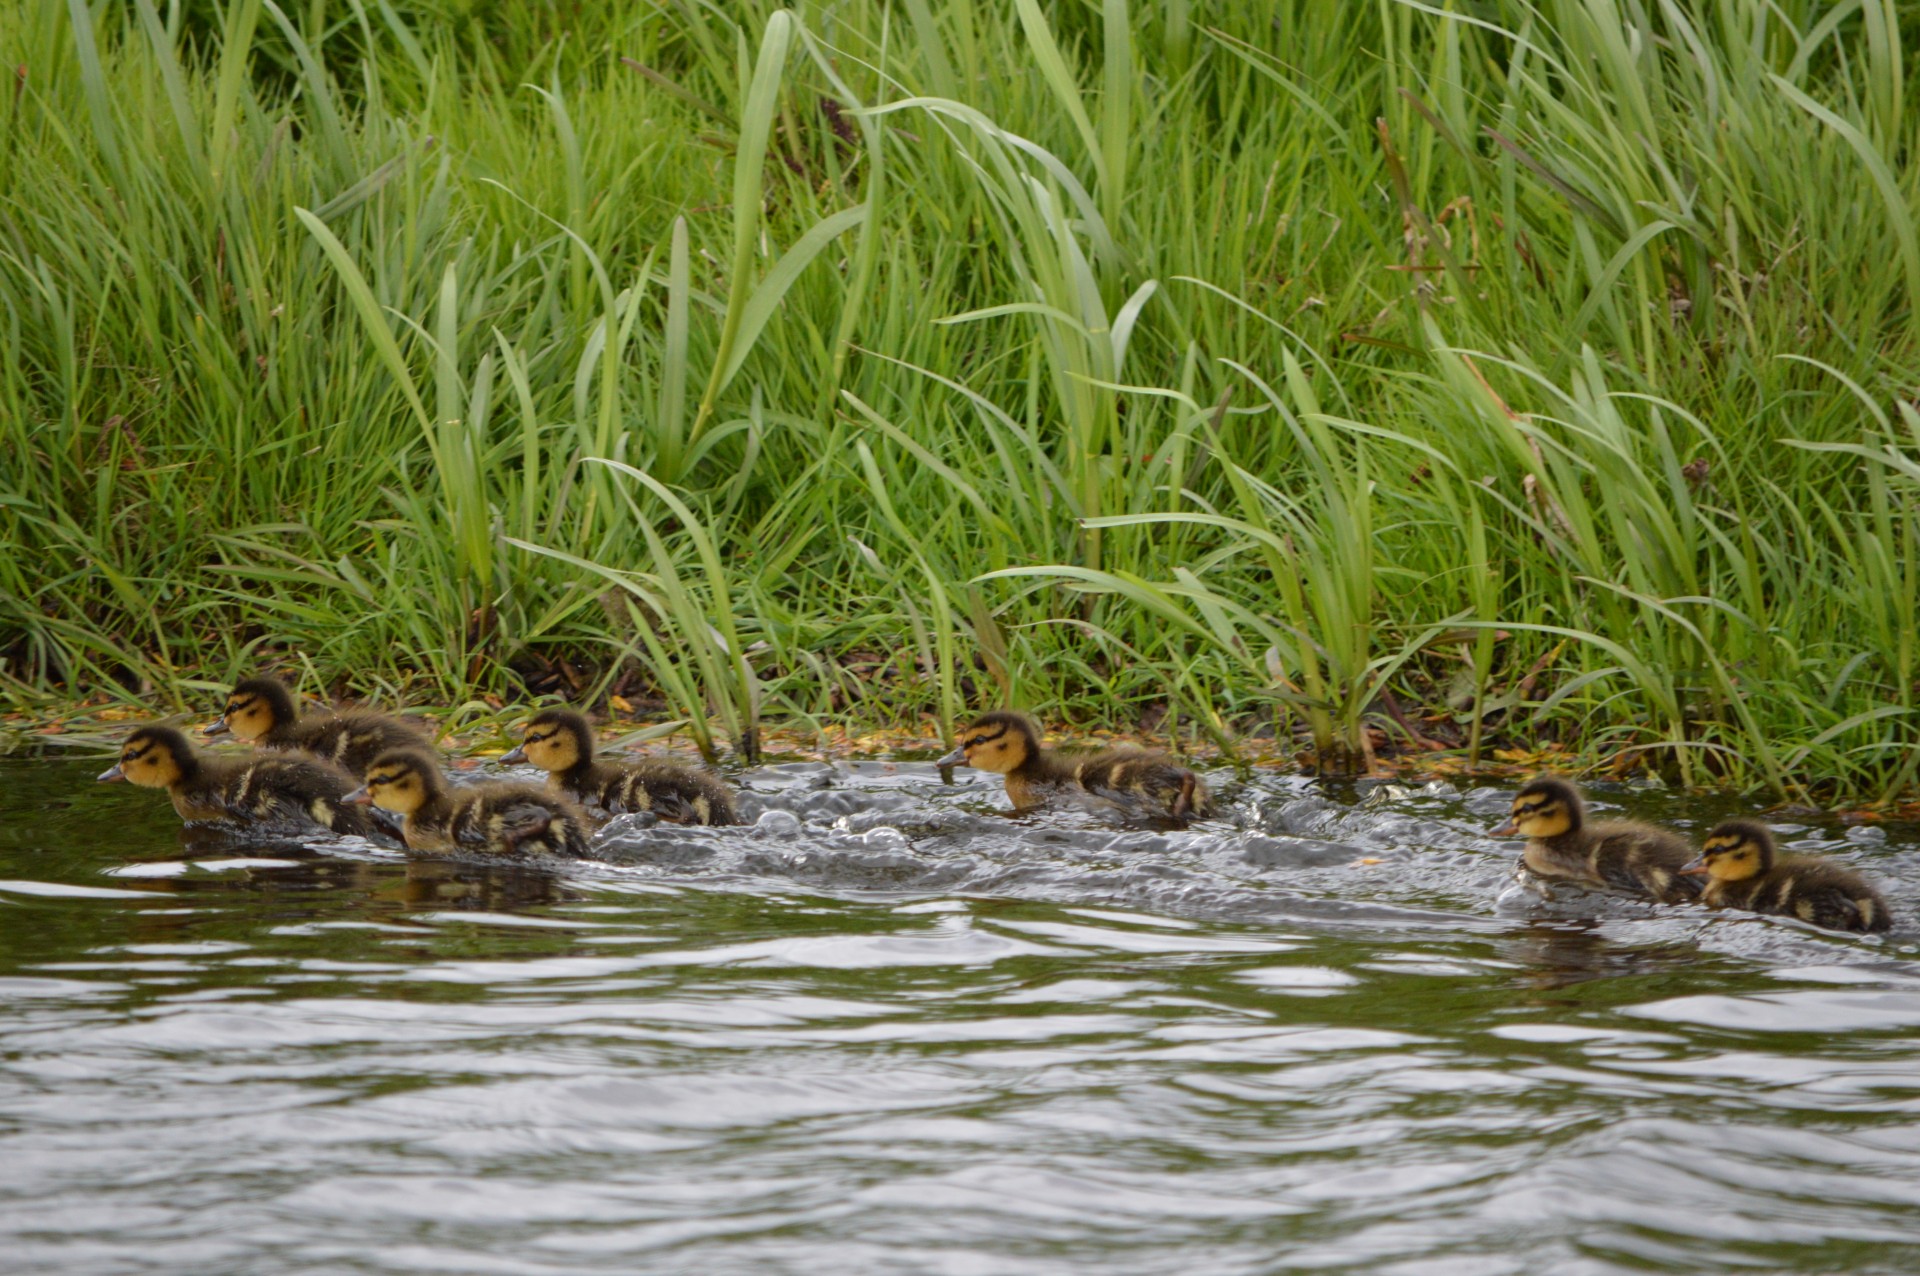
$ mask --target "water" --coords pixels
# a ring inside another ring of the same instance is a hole
[[[1801,825],[1785,840],[1838,855],[1882,880],[1904,923],[1890,938],[1831,937],[1787,922],[1586,897],[1542,905],[1507,890],[1514,847],[1484,836],[1505,810],[1505,791],[1330,786],[1271,776],[1228,791],[1231,822],[1182,834],[1120,829],[1080,811],[1009,820],[988,782],[943,787],[924,764],[772,767],[745,776],[756,828],[613,831],[606,864],[559,870],[420,862],[354,842],[250,843],[180,830],[161,794],[91,785],[94,764],[8,763],[0,777],[0,1271],[73,1273],[994,1273],[1500,1273],[1755,1270],[1897,1272],[1920,1267],[1920,829]],[[1701,830],[1726,808],[1604,789],[1598,799]]]

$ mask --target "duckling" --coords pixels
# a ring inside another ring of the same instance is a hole
[[[454,790],[449,787],[434,756],[421,748],[383,751],[367,768],[364,786],[346,795],[346,802],[374,805],[404,817],[403,838],[409,849],[421,851],[471,851],[503,854],[530,851],[584,858],[590,851],[586,816],[572,800],[525,783],[505,781]]]
[[[1521,859],[1525,867],[1545,879],[1567,880],[1635,893],[1668,903],[1692,901],[1700,895],[1700,885],[1680,870],[1691,857],[1691,846],[1675,832],[1630,820],[1587,823],[1583,799],[1574,785],[1559,777],[1544,774],[1527,782],[1514,797],[1509,821],[1492,833],[1497,837],[1522,836],[1529,839]]]
[[[199,755],[183,733],[170,727],[150,726],[135,730],[122,745],[117,763],[96,778],[101,782],[125,781],[143,787],[168,789],[176,812],[189,824],[208,822],[252,825],[319,826],[341,834],[367,835],[373,830],[364,812],[346,801],[355,779],[332,764],[301,756],[266,756],[248,759]]]
[[[242,680],[229,694],[221,718],[202,731],[208,737],[229,733],[266,749],[303,751],[337,764],[358,777],[375,757],[389,749],[429,747],[430,742],[418,725],[371,710],[356,709],[299,715],[292,693],[280,679],[265,676]]]
[[[1017,712],[997,711],[985,714],[960,733],[958,747],[935,763],[944,767],[964,764],[1004,775],[1007,794],[1017,809],[1043,803],[1050,790],[1077,788],[1120,805],[1182,822],[1209,814],[1212,808],[1207,787],[1194,772],[1177,764],[1163,751],[1122,747],[1084,756],[1065,756],[1043,749],[1035,723]]]
[[[499,760],[506,765],[529,762],[548,773],[548,788],[611,814],[648,811],[667,821],[680,824],[727,825],[739,823],[731,788],[710,774],[669,761],[646,759],[619,764],[596,763],[594,734],[584,715],[570,709],[558,707],[541,711],[527,722],[522,743]]]
[[[1700,898],[1707,905],[1792,917],[1833,930],[1872,932],[1889,930],[1892,920],[1885,900],[1862,876],[1842,866],[1820,858],[1779,854],[1769,828],[1754,821],[1734,820],[1717,825],[1704,839],[1701,855],[1680,869],[1682,873],[1708,879]]]

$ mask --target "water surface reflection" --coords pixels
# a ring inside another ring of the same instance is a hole
[[[75,1272],[1078,1272],[1094,1265],[1127,1272],[1903,1271],[1920,1264],[1920,996],[1912,829],[1863,840],[1836,828],[1797,831],[1882,878],[1906,922],[1888,939],[1829,937],[1789,923],[1603,900],[1502,905],[1512,850],[1485,839],[1491,793],[1257,781],[1237,797],[1237,821],[1186,833],[1114,828],[1083,817],[1005,819],[979,786],[943,790],[924,767],[772,767],[749,777],[757,826],[726,831],[627,827],[608,842],[612,863],[564,870],[422,861],[336,840],[247,845],[180,831],[139,794],[81,794],[86,768],[10,764],[0,813],[0,1248],[11,1270]],[[1680,804],[1645,795],[1648,814],[1678,819]]]

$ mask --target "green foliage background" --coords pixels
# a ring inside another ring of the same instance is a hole
[[[1449,743],[1553,739],[1689,781],[1870,798],[1913,788],[1920,566],[1915,61],[1894,0],[1578,0],[1197,5],[1187,0],[849,0],[831,5],[209,0],[26,0],[1,12],[0,341],[0,639],[7,699],[26,707],[100,691],[201,705],[207,687],[270,660],[423,701],[460,702],[566,660],[589,698],[626,669],[694,721],[703,744],[750,747],[760,719],[895,721],[1006,699],[1056,715],[1131,721],[1150,702],[1222,741],[1269,722],[1335,769],[1361,761],[1385,691]]]

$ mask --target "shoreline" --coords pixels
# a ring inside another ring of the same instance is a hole
[[[1314,775],[1305,749],[1281,750],[1273,738],[1242,737],[1234,756],[1196,733],[1172,748],[1165,734],[1094,727],[1074,728],[1054,719],[1041,719],[1045,741],[1052,747],[1097,749],[1121,744],[1164,749],[1191,763],[1234,770],[1314,777],[1330,782],[1519,782],[1542,771],[1563,774],[1581,783],[1648,784],[1666,791],[1742,797],[1759,791],[1720,787],[1672,785],[1640,766],[1622,770],[1615,756],[1569,749],[1552,742],[1530,751],[1490,737],[1477,765],[1470,767],[1464,749],[1388,746],[1379,750],[1365,773]],[[0,761],[105,755],[124,733],[146,723],[167,723],[192,733],[218,715],[149,713],[123,704],[80,701],[37,717],[18,710],[0,714]],[[788,723],[761,723],[761,765],[798,761],[925,761],[947,749],[933,715],[923,715],[914,727],[866,727],[834,723],[808,729]],[[510,728],[544,704],[505,703],[444,728],[445,715],[420,711],[420,705],[387,711],[432,722],[436,746],[462,771],[511,749]],[[1847,823],[1920,820],[1920,789],[1885,802],[1815,805],[1782,800],[1761,808],[1763,813],[1835,819]],[[604,744],[685,722],[665,715],[615,712],[593,725]],[[707,765],[682,725],[627,748]],[[745,769],[730,748],[711,764],[722,770]],[[375,707],[348,700],[335,707]],[[726,738],[715,721],[715,738]]]

